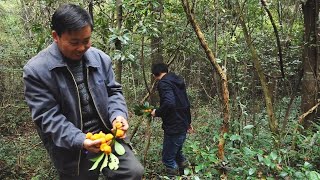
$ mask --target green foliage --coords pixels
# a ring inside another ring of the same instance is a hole
[[[235,169],[229,174],[233,177],[246,177],[247,179],[266,178],[272,178],[276,179],[283,178],[304,179],[308,179],[312,176],[317,176],[318,162],[320,150],[316,144],[320,143],[318,139],[318,131],[315,133],[311,133],[311,135],[307,137],[299,134],[298,147],[299,150],[292,150],[290,146],[292,142],[290,140],[294,135],[285,138],[287,139],[289,144],[282,144],[280,148],[274,149],[277,146],[271,146],[270,144],[273,138],[268,138],[263,141],[257,141],[252,144],[247,144],[246,139],[238,135],[230,135],[230,142],[238,141],[241,145],[241,148],[235,148],[234,146],[229,148],[230,154],[228,158],[233,166],[236,165]],[[253,126],[249,125],[242,129],[244,130],[240,133],[245,137],[251,132],[243,133]],[[288,130],[289,132],[293,130]]]
[[[194,1],[193,11],[203,33],[219,64],[225,66],[228,77],[230,96],[230,130],[225,135],[226,145],[225,160],[221,162],[217,157],[217,148],[222,120],[221,114],[222,110],[219,80],[200,45],[196,36],[185,15],[180,1],[168,0],[163,1],[163,7],[155,0],[123,0],[123,26],[119,29],[116,24],[115,1],[99,1],[94,2],[94,19],[95,27],[92,35],[93,45],[103,50],[115,60],[126,62],[123,66],[123,89],[130,112],[130,128],[134,127],[141,119],[151,114],[140,110],[154,108],[146,104],[135,106],[136,102],[143,98],[146,93],[141,71],[142,65],[139,60],[141,56],[141,41],[144,37],[144,67],[148,72],[152,61],[150,41],[154,37],[161,38],[163,56],[166,62],[173,59],[170,69],[185,78],[188,86],[187,90],[192,104],[193,125],[197,133],[188,135],[184,150],[191,164],[185,171],[184,177],[192,179],[219,179],[221,164],[227,163],[229,179],[319,179],[319,161],[320,157],[319,128],[315,123],[311,128],[293,134],[296,127],[297,117],[301,114],[299,106],[301,102],[299,93],[289,113],[287,126],[283,128],[279,136],[271,135],[268,125],[268,118],[259,81],[251,60],[251,55],[244,38],[242,29],[238,22],[238,14],[234,14],[235,1],[226,1],[202,0]],[[56,7],[63,2],[74,2],[86,6],[87,1],[46,0],[42,1],[0,1],[0,39],[0,75],[2,79],[0,83],[0,137],[0,167],[6,167],[0,173],[0,179],[56,179],[56,173],[36,133],[23,97],[22,74],[21,69],[25,62],[51,42],[50,17]],[[301,63],[301,51],[303,32],[303,22],[301,9],[292,1],[268,1],[268,5],[278,28],[282,47],[286,79],[273,81],[268,78],[270,87],[275,87],[273,91],[276,116],[282,126],[290,98],[293,93]],[[264,73],[274,77],[279,74],[278,54],[273,30],[268,16],[256,0],[240,1],[252,41],[257,50],[263,66]],[[162,137],[161,120],[157,118],[151,124],[151,142],[145,164],[145,179],[151,179],[161,177],[165,178],[161,158]],[[145,121],[142,121],[137,132],[132,141],[139,159],[144,161],[145,138],[148,131]],[[115,44],[116,40],[122,42],[122,50],[116,50]],[[157,13],[158,8],[163,8],[163,14]],[[296,147],[291,148],[294,138]]]
[[[146,103],[135,105],[133,108],[133,112],[134,110],[135,115],[140,116],[144,115],[148,117],[151,117],[151,111],[156,108],[154,108],[154,107],[149,104],[149,102],[144,102]]]
[[[107,159],[103,161],[103,165],[106,167],[108,162],[107,160],[109,159],[108,155],[106,155],[103,153],[102,153],[97,157],[89,160],[94,161],[95,161],[91,168],[88,170],[93,170],[97,168],[100,163],[103,159]]]
[[[0,178],[5,180],[16,179],[53,179],[56,175],[49,158],[40,141],[40,140],[35,132],[29,129],[27,134],[25,132],[23,136],[18,134],[14,135],[6,136],[1,136],[0,144],[2,145],[0,148],[0,162],[2,170],[0,173]]]
[[[51,32],[49,28],[45,27],[44,26],[44,25],[38,22],[32,24],[31,30],[33,34],[36,39],[34,42],[35,42],[35,48],[36,46],[35,52],[38,52],[45,48],[49,43],[51,40]],[[48,26],[47,23],[46,26]]]

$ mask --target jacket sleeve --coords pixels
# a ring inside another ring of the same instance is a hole
[[[159,108],[157,110],[156,108],[155,115],[158,117],[163,117],[164,113],[169,112],[167,111],[173,110],[176,106],[175,96],[172,87],[167,82],[163,81],[160,80],[158,84],[158,89],[161,101],[161,104]]]
[[[85,138],[85,134],[71,123],[66,118],[61,112],[61,108],[55,99],[50,89],[43,81],[40,77],[42,77],[30,66],[26,65],[23,72],[24,88],[25,97],[28,105],[31,111],[33,121],[35,122],[42,135],[50,137],[56,146],[65,148],[70,149],[81,149],[83,145]]]
[[[107,70],[106,80],[107,78],[106,85],[108,93],[108,103],[107,101],[108,107],[108,114],[110,115],[110,119],[109,119],[111,123],[117,116],[121,116],[125,118],[126,120],[128,117],[128,112],[124,96],[123,97],[122,87],[115,79],[114,70],[113,72],[111,61],[110,60],[110,64],[107,66],[108,72]],[[108,56],[104,58],[110,59]]]

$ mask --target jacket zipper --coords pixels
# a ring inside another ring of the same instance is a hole
[[[97,107],[96,105],[94,96],[92,94],[89,81],[89,68],[87,67],[86,66],[87,70],[87,76],[88,88],[92,98],[93,102],[94,105],[100,118],[100,119],[106,128],[110,131],[111,131],[105,123],[104,120],[103,120],[98,108]]]
[[[74,77],[71,71],[67,65],[67,68],[73,79],[74,83],[76,87],[77,92],[78,102],[80,114],[80,128],[82,132],[83,129],[83,124],[82,120],[83,122],[82,118],[81,105],[79,91]],[[82,150],[79,151],[79,156],[77,166],[77,174],[79,177],[80,171],[80,164],[81,154]]]

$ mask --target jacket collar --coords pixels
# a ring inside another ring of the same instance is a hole
[[[65,67],[67,66],[66,62],[65,62],[56,42],[53,42],[47,49],[50,54],[52,58],[53,59],[49,59],[48,64],[49,71],[50,70],[60,67]],[[93,48],[91,47],[85,52],[84,57],[86,66],[89,67],[98,68],[100,65],[96,59],[95,56],[93,52]]]

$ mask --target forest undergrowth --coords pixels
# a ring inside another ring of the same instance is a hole
[[[185,13],[180,1],[162,1],[164,13],[156,12],[162,8],[151,8],[150,4],[161,7],[159,1],[123,1],[123,27],[118,31],[116,1],[95,1],[93,15],[95,26],[92,38],[93,46],[103,50],[112,57],[114,63],[122,62],[122,85],[130,112],[130,122],[129,137],[133,132],[134,128],[138,126],[138,122],[142,122],[131,140],[137,156],[145,167],[144,179],[168,179],[163,172],[164,168],[161,161],[162,138],[161,119],[153,119],[149,125],[147,117],[134,115],[132,106],[144,97],[151,80],[150,68],[152,63],[159,61],[171,62],[170,69],[185,78],[192,107],[192,119],[195,132],[188,135],[184,149],[190,164],[184,175],[175,179],[210,180],[221,179],[222,172],[227,174],[228,179],[235,180],[273,180],[320,180],[320,134],[319,117],[312,119],[319,124],[312,123],[305,129],[298,124],[299,116],[306,112],[318,102],[319,89],[318,85],[319,75],[313,77],[313,70],[318,69],[319,49],[319,38],[314,38],[317,33],[314,29],[319,26],[318,8],[313,3],[320,2],[315,0],[291,1],[268,1],[267,6],[263,7],[256,0],[241,1],[242,13],[238,13],[235,1],[193,1],[193,11],[211,49],[215,52],[217,64],[221,65],[226,72],[230,98],[229,131],[222,135],[225,141],[224,152],[225,159],[221,161],[218,157],[218,146],[223,118],[223,110],[221,98],[220,78],[209,62]],[[24,1],[10,0],[0,0],[0,74],[1,79],[0,84],[0,179],[9,180],[46,180],[57,179],[57,174],[50,161],[46,151],[36,132],[28,107],[24,101],[23,90],[22,68],[28,60],[52,42],[49,19],[57,5],[66,2],[79,3],[89,9],[88,1],[47,0],[43,1],[33,0]],[[261,64],[266,79],[273,99],[272,103],[275,117],[273,121],[267,113],[265,99],[268,93],[264,94],[256,65]],[[279,125],[279,132],[274,134],[269,125],[271,120]],[[271,19],[266,13],[266,8],[271,10],[276,26],[272,26]],[[275,45],[275,27],[278,27],[280,44]],[[115,42],[118,38],[122,44],[122,51],[115,48]],[[247,25],[251,37],[244,33]],[[158,51],[153,42],[160,42]],[[291,106],[291,96],[296,98]],[[246,21],[241,23],[241,16]],[[279,78],[280,73],[284,73],[282,78]]]
[[[184,151],[191,165],[185,171],[184,175],[175,179],[220,179],[220,172],[222,169],[226,171],[229,179],[313,179],[319,177],[320,159],[320,126],[315,126],[313,131],[296,134],[292,133],[295,127],[289,127],[281,138],[275,136],[270,133],[267,124],[266,116],[263,112],[256,115],[256,124],[252,126],[253,118],[248,116],[245,124],[239,125],[234,119],[230,131],[232,133],[224,135],[227,143],[226,148],[225,160],[221,162],[217,156],[217,147],[219,136],[219,130],[222,119],[219,117],[219,113],[210,106],[203,106],[192,110],[194,119],[192,123],[195,130],[193,134],[188,134],[187,140],[184,147]],[[6,123],[1,123],[0,156],[0,179],[40,179],[57,179],[56,173],[42,144],[35,130],[34,125],[31,120],[27,109],[19,109],[20,116],[6,115],[0,119],[6,119]],[[129,133],[129,137],[139,118],[144,118],[132,140],[132,144],[137,155],[145,167],[145,179],[168,179],[164,173],[164,168],[161,162],[161,153],[163,132],[161,128],[161,120],[157,118],[153,119],[149,129],[147,129],[148,118],[139,116],[131,115],[130,121],[131,127]],[[296,136],[296,148],[292,149],[292,144],[293,136]],[[149,135],[150,137],[150,146],[146,149]],[[10,112],[15,112],[14,107],[12,107]]]

